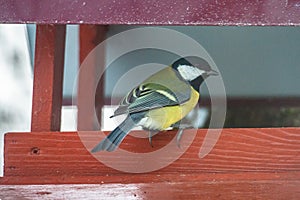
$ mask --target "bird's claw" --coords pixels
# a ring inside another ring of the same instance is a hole
[[[149,131],[149,142],[151,147],[153,148],[152,139],[153,135],[157,134],[155,133],[157,132]]]
[[[179,131],[178,131],[176,139],[177,147],[181,149],[181,147],[180,142],[183,134],[183,130],[185,129],[179,129]]]

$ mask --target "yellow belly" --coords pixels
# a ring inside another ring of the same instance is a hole
[[[154,130],[163,130],[169,127],[173,124],[179,121],[183,118],[195,107],[198,102],[199,97],[199,93],[191,87],[191,98],[186,102],[180,106],[170,106],[154,109],[148,112],[146,120],[143,124],[142,126],[147,129]]]

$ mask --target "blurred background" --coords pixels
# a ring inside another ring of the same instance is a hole
[[[200,43],[211,56],[221,72],[227,94],[228,106],[225,127],[273,127],[300,126],[300,27],[208,27],[204,26],[198,27],[171,27],[170,28],[186,34]],[[2,25],[0,27],[0,117],[1,155],[3,151],[3,136],[5,132],[30,131],[31,106],[32,94],[34,49],[35,43],[35,25]],[[66,51],[63,91],[64,96],[62,112],[62,131],[69,131],[76,130],[77,125],[76,118],[77,109],[72,103],[72,95],[76,95],[75,82],[79,66],[78,25],[67,25]],[[160,60],[168,60],[172,55],[154,51],[148,51],[134,52],[123,57],[114,62],[106,72],[105,87],[105,101],[108,105],[111,101],[116,102],[128,92],[128,85],[122,85],[125,89],[116,91],[112,101],[111,99],[116,82],[137,63],[145,63],[154,58]],[[206,127],[209,121],[209,96],[205,85],[202,89],[203,95],[200,127]],[[112,130],[116,124],[108,118],[114,107],[105,106],[102,113],[102,130]],[[107,38],[130,28],[129,26],[108,26]],[[108,44],[106,51],[107,57],[117,46]],[[118,44],[122,44],[122,38],[119,38]],[[3,157],[1,156],[0,162],[2,166]]]

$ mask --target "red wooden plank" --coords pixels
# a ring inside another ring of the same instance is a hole
[[[95,124],[95,119],[94,117],[95,109],[96,107],[96,112],[99,122],[101,122],[101,109],[104,104],[104,77],[105,51],[98,51],[100,52],[90,54],[93,49],[106,38],[107,26],[93,25],[80,25],[80,58],[81,68],[82,68],[79,74],[78,89],[77,101],[78,109],[78,125],[77,123],[78,129],[76,130],[94,130]],[[102,74],[102,79],[97,80],[97,74]],[[96,82],[99,81],[99,84]],[[84,59],[89,58],[86,60]]]
[[[63,76],[64,60],[65,38],[65,25],[38,25],[36,33],[35,61],[34,66],[34,75],[33,98],[32,114],[31,131],[59,131],[60,129],[62,98],[62,92]]]
[[[212,180],[210,181],[182,182],[169,183],[171,182],[150,183],[128,184],[87,184],[65,185],[22,185],[0,186],[0,198],[3,199],[10,197],[9,199],[39,199],[44,198],[56,200],[57,199],[70,199],[74,200],[89,199],[168,199],[264,199],[288,199],[295,200],[300,198],[299,187],[300,181],[265,181],[257,180],[252,182],[238,181],[224,181]]]
[[[0,0],[0,23],[69,23],[104,24],[125,24],[178,25],[300,25],[300,0],[260,0],[256,1],[252,0],[218,0],[214,1],[200,0],[178,0],[174,1],[170,0],[147,0],[142,1],[120,0],[113,1],[109,0],[91,0],[87,1],[83,0],[73,1],[74,0],[55,1],[39,0],[41,1],[29,0],[20,1],[16,0],[7,1],[5,0]]]
[[[300,128],[281,128],[277,129],[224,129],[216,145],[210,153],[202,159],[197,156],[207,130],[199,130],[192,144],[180,158],[166,167],[150,173],[134,174],[119,171],[106,166],[93,157],[85,147],[90,149],[101,139],[98,132],[86,132],[80,137],[76,132],[66,133],[41,132],[37,133],[14,133],[5,135],[5,177],[1,180],[2,184],[78,183],[90,183],[113,182],[130,183],[166,181],[187,179],[188,180],[208,180],[212,179],[227,180],[237,179],[248,180],[262,179],[267,180],[300,180]],[[136,152],[152,152],[165,146],[175,135],[174,130],[155,135],[153,139],[154,148],[150,147],[147,139],[127,137],[122,144],[121,148]],[[162,162],[170,158],[167,156],[158,157],[154,160],[143,159],[143,162],[128,161],[124,158],[118,157],[118,166],[127,167],[138,166],[142,167],[155,162]],[[115,153],[98,154],[113,159],[117,158]],[[187,132],[182,141],[183,148],[189,133]],[[180,151],[176,146],[175,150]]]

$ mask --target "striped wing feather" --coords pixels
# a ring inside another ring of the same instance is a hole
[[[172,106],[181,104],[188,100],[189,100],[189,96],[182,101],[183,98],[178,98],[179,96],[181,97],[185,94],[177,94],[166,87],[162,85],[154,83],[147,83],[139,86],[135,88],[126,96],[124,98],[121,102],[119,107],[117,108],[112,117],[123,114],[129,114],[138,112],[147,111],[151,109],[163,107],[168,106]]]

